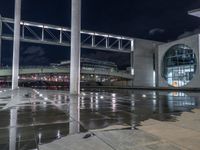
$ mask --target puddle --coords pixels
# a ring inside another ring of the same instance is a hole
[[[68,92],[60,91],[38,90],[44,97],[48,98],[48,102],[43,98],[38,96],[33,90],[27,89],[22,89],[19,97],[22,104],[18,104],[11,107],[9,109],[0,111],[0,115],[5,117],[0,118],[0,142],[0,147],[9,147],[11,136],[19,148],[20,143],[25,146],[29,144],[36,148],[38,144],[43,144],[48,143],[66,136],[78,133],[90,131],[94,132],[99,131],[121,130],[126,129],[135,129],[136,125],[140,125],[143,120],[153,119],[161,121],[165,121],[176,122],[178,117],[184,112],[190,111],[195,108],[199,108],[200,101],[198,93],[189,93],[181,94],[164,92],[146,91],[118,90],[112,90],[107,92],[87,91],[82,92],[81,97],[69,97]],[[12,97],[3,97],[3,99],[10,98]],[[28,96],[24,95],[28,93]]]

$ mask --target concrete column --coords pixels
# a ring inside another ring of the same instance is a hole
[[[131,75],[134,75],[134,40],[132,40],[131,43],[131,47],[130,58],[131,60],[130,59],[131,71]]]
[[[135,72],[134,67],[134,41],[131,41],[131,46],[130,59],[131,71],[130,69],[131,73],[132,77],[133,76],[131,85],[133,88],[134,84],[134,76]]]
[[[70,72],[70,94],[75,95],[81,94],[80,93],[80,62],[81,48],[80,50],[81,44],[80,38],[81,24],[81,0],[72,0],[72,10],[71,33],[71,55]]]
[[[69,113],[70,117],[69,129],[69,133],[71,134],[75,134],[80,132],[80,97],[76,96],[71,96],[70,99],[70,109]]]
[[[13,57],[12,74],[12,88],[13,90],[17,88],[18,88],[18,83],[19,67],[19,60],[20,44],[20,28],[21,12],[21,0],[15,0],[15,13],[14,30],[14,34],[13,51]]]
[[[15,106],[20,103],[18,102],[21,100],[20,96],[20,92],[19,90],[17,91],[12,93],[11,96],[11,101],[6,105],[7,107],[3,109],[6,109],[11,108],[10,111],[10,120],[9,135],[9,150],[16,150],[17,133],[17,128],[18,112],[18,108],[14,107],[11,106]],[[19,138],[18,140],[20,140]]]
[[[10,109],[10,123],[9,138],[9,150],[16,150],[16,146],[17,134],[17,128],[16,130],[17,126],[16,128],[17,124],[17,108],[14,108]]]
[[[0,67],[2,64],[2,19],[0,14]]]
[[[131,75],[134,75],[134,52],[132,50],[130,54],[130,58],[131,70]]]

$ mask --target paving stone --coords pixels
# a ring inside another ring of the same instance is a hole
[[[59,147],[59,150],[92,150],[113,150],[110,146],[105,143],[95,136],[91,137],[92,138],[84,139],[82,138],[84,134],[80,134],[78,135],[74,135],[68,136],[59,140],[53,142],[46,145],[40,145],[39,148],[41,150],[45,150],[49,148],[50,149],[58,149]]]
[[[138,146],[142,146],[151,143],[158,142],[160,139],[155,136],[152,135],[148,133],[146,133],[140,130],[115,130],[117,131],[113,131],[99,132],[95,133],[100,139],[113,146],[114,148],[122,150],[124,149],[128,150]]]

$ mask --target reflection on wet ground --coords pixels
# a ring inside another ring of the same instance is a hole
[[[108,92],[96,90],[82,91],[80,97],[70,97],[68,93],[64,91],[21,89],[14,91],[3,89],[0,92],[0,149],[4,150],[9,149],[15,150],[16,149],[38,149],[38,144],[48,143],[67,135],[92,130],[100,129],[116,125],[130,126],[130,129],[134,128],[136,125],[140,125],[140,122],[151,118],[159,120],[172,121],[176,121],[176,116],[181,114],[181,112],[188,111],[194,108],[198,108],[200,105],[200,101],[198,93],[167,92],[149,91],[135,90],[137,91],[129,90],[111,90]]]

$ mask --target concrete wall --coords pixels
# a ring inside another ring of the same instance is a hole
[[[134,53],[134,69],[135,73],[134,78],[134,84],[133,84],[136,88],[136,86],[143,87],[152,87],[156,86],[154,84],[153,71],[153,56],[156,50],[158,45],[162,44],[161,42],[151,41],[149,40],[135,39],[134,46],[135,46]]]
[[[157,86],[160,87],[166,87],[164,88],[173,87],[169,85],[168,85],[167,81],[162,77],[162,62],[164,55],[170,47],[171,47],[177,44],[183,44],[187,45],[194,50],[194,51],[196,55],[197,64],[196,73],[194,77],[189,84],[183,87],[186,88],[200,88],[200,74],[199,65],[200,67],[199,60],[200,56],[199,51],[200,47],[199,43],[200,35],[194,35],[192,36],[178,40],[165,44],[158,46],[157,54],[158,63],[156,68],[157,68],[156,72],[157,76]]]

